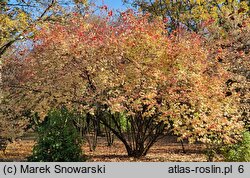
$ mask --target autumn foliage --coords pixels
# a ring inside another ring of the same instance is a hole
[[[12,56],[12,60],[5,60],[3,71],[4,90],[6,97],[4,101],[6,106],[16,111],[28,110],[39,113],[41,118],[45,117],[50,109],[62,106],[95,116],[98,113],[106,117],[99,117],[100,121],[112,131],[124,144],[130,156],[139,157],[147,154],[149,149],[164,132],[172,132],[182,139],[187,139],[191,142],[200,141],[208,145],[221,144],[228,144],[236,142],[243,126],[239,119],[237,108],[237,92],[227,97],[225,84],[230,78],[230,73],[221,66],[216,58],[211,58],[209,50],[204,48],[204,38],[194,33],[189,32],[184,29],[180,29],[168,36],[164,24],[158,19],[150,20],[148,15],[135,14],[131,11],[123,12],[119,18],[113,18],[112,11],[108,11],[106,16],[96,18],[92,15],[84,17],[76,14],[62,22],[45,23],[35,37],[33,43],[33,48],[29,51],[25,51],[25,56]],[[126,118],[126,129],[121,129],[121,117]],[[108,122],[111,117],[112,123]],[[6,67],[9,65],[15,68]]]

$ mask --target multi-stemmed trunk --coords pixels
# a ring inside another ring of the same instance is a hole
[[[157,140],[162,136],[165,129],[166,125],[163,121],[155,121],[155,117],[146,118],[136,117],[127,117],[127,122],[126,126],[122,125],[124,122],[122,123],[120,118],[120,114],[111,114],[111,113],[107,115],[104,114],[100,119],[100,120],[107,128],[111,130],[116,137],[123,143],[126,149],[128,156],[138,158],[146,155],[151,147],[152,147]],[[112,119],[112,125],[111,123],[108,119]],[[109,116],[110,118],[106,117]]]

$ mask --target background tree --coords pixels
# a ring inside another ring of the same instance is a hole
[[[32,37],[34,31],[34,27],[38,27],[40,22],[48,20],[55,20],[55,17],[59,17],[68,12],[73,11],[81,12],[83,14],[85,13],[85,9],[88,5],[88,0],[64,0],[66,1],[48,0],[43,1],[39,0],[16,0],[12,1],[8,0],[1,0],[0,2],[1,18],[0,16],[1,22],[0,51],[0,58],[4,53],[15,41],[25,38]],[[70,10],[68,6],[72,8]]]
[[[196,0],[198,1],[190,0],[165,0],[167,1],[161,0],[124,0],[124,3],[130,4],[136,8],[138,8],[142,11],[151,13],[153,17],[160,17],[166,24],[166,28],[171,31],[179,28],[177,27],[183,26],[188,29],[194,31],[198,32],[201,28],[201,24],[205,21],[213,19],[215,23],[227,30],[228,29],[226,22],[227,18],[234,18],[233,15],[237,13],[248,18],[249,14],[249,1],[243,0],[230,0],[232,1],[224,0]]]

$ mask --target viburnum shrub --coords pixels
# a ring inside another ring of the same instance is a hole
[[[74,16],[62,22],[46,23],[36,35],[34,43],[34,49],[23,60],[26,70],[13,71],[22,73],[21,81],[13,92],[20,92],[18,97],[22,97],[22,102],[15,104],[14,107],[27,107],[43,115],[51,107],[55,107],[62,104],[70,108],[72,107],[93,115],[98,115],[101,122],[111,130],[124,144],[129,156],[137,157],[144,156],[161,135],[172,126],[175,133],[182,139],[188,139],[192,142],[197,140],[208,144],[219,143],[230,143],[235,141],[242,126],[238,120],[234,95],[225,98],[224,85],[229,76],[228,72],[208,58],[208,51],[202,47],[203,39],[196,34],[181,29],[168,36],[162,21],[155,19],[150,19],[148,15],[136,14],[131,11],[123,12],[116,20],[111,13],[105,17],[85,16]],[[125,117],[127,122],[126,129],[121,129]],[[112,119],[109,123],[104,115]]]
[[[232,162],[249,162],[250,160],[250,134],[247,130],[247,132],[244,132],[242,137],[243,137],[241,141],[236,144],[230,145],[228,145],[222,149],[223,156],[225,157],[225,161]]]

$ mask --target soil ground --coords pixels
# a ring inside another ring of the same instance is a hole
[[[126,151],[123,145],[119,140],[115,140],[113,146],[107,148],[107,144],[105,138],[102,137],[98,138],[98,143],[96,151],[90,151],[87,143],[82,146],[83,151],[87,156],[89,162],[202,162],[206,161],[206,157],[204,153],[204,145],[198,144],[184,144],[185,149],[187,153],[183,153],[183,150],[181,144],[175,141],[170,138],[166,137],[160,140],[153,146],[145,157],[139,159],[131,158],[126,155]],[[28,156],[32,154],[32,149],[35,143],[35,140],[20,140],[8,145],[6,151],[5,156],[1,150],[0,153],[0,162],[9,161],[25,161]],[[217,158],[217,161],[221,161],[221,160]]]

